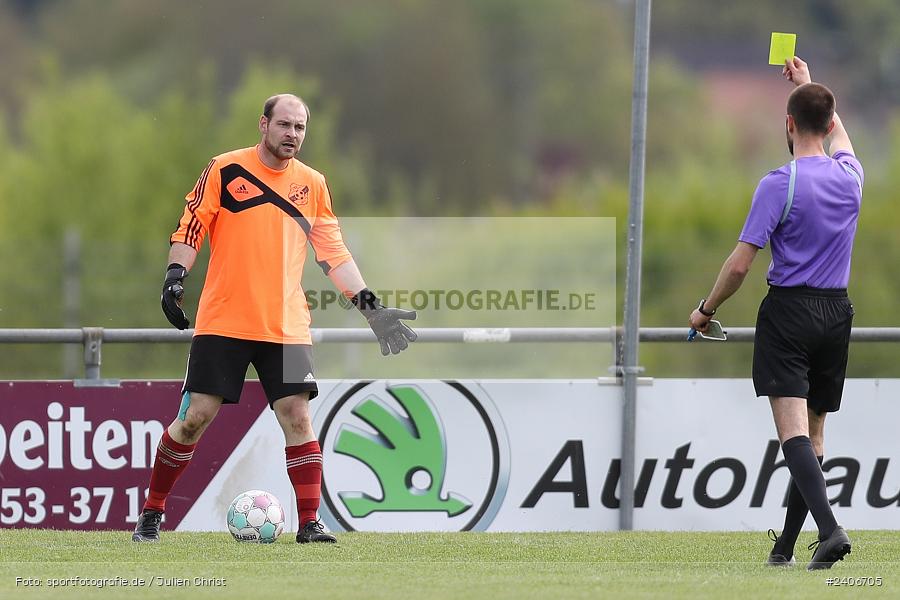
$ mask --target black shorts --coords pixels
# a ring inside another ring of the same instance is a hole
[[[809,408],[817,413],[839,411],[846,370],[851,329],[854,310],[845,290],[819,289],[803,287],[787,288],[772,286],[760,305],[755,335],[752,375],[757,396],[796,397],[807,398]]]
[[[221,396],[224,403],[238,403],[249,364],[254,365],[271,408],[276,399],[309,391],[310,401],[318,395],[318,388],[314,377],[311,346],[306,344],[285,344],[239,339],[213,335],[195,335],[192,341],[184,387],[185,391]]]

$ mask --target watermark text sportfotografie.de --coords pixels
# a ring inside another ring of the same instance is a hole
[[[416,289],[410,290],[398,289],[396,290],[372,290],[384,304],[392,307],[422,311],[426,310],[477,311],[589,311],[598,309],[598,292],[574,292],[555,289],[475,289],[471,290],[449,289]],[[334,290],[305,290],[309,310],[326,310],[336,308],[348,309],[354,307],[346,297]]]

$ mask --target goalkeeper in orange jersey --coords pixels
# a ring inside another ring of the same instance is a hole
[[[361,311],[380,343],[382,354],[398,354],[417,336],[402,320],[416,318],[416,312],[384,307],[367,286],[343,240],[324,176],[295,158],[305,138],[310,115],[307,105],[295,95],[283,94],[266,99],[259,122],[260,144],[213,157],[190,193],[177,229],[170,238],[171,246],[161,300],[163,312],[175,328],[186,329],[190,324],[181,306],[184,281],[192,267],[205,235],[209,235],[211,252],[208,271],[200,300],[179,413],[162,435],[151,476],[149,494],[133,534],[133,541],[157,541],[167,496],[192,457],[195,446],[224,403],[238,403],[249,363],[254,365],[270,405],[285,435],[286,470],[294,488],[300,522],[297,542],[335,542],[317,519],[323,456],[310,420],[309,403],[318,394],[311,353],[310,315],[300,283],[309,241],[317,262],[338,289]]]

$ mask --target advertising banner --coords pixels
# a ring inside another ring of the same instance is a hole
[[[635,511],[635,526],[644,529],[727,530],[780,528],[784,513],[783,505],[790,476],[781,453],[767,398],[756,398],[751,380],[708,379],[704,380],[663,379],[639,390],[637,430],[636,505],[644,504]],[[837,520],[851,529],[900,529],[900,450],[895,433],[900,417],[900,380],[846,380],[841,410],[826,417],[824,471],[828,492]],[[815,528],[811,517],[807,518],[807,528]]]
[[[320,394],[311,408],[325,459],[320,517],[333,530],[386,531],[592,531],[617,529],[621,443],[621,390],[614,379],[586,380],[432,380],[320,381]],[[0,386],[0,527],[36,527],[68,529],[132,529],[143,502],[158,439],[179,410],[181,382],[124,382],[116,387],[78,387],[69,382],[4,382]],[[780,452],[767,400],[756,398],[749,380],[647,380],[639,386],[638,406],[635,528],[671,530],[762,530],[780,525],[789,475]],[[225,405],[201,441],[188,468],[168,500],[164,530],[225,531],[225,514],[232,499],[243,490],[264,489],[278,497],[287,509],[287,531],[297,527],[293,493],[285,471],[283,436],[257,382],[247,382],[239,406]],[[850,528],[900,529],[900,452],[892,434],[900,415],[900,380],[849,380],[846,385],[842,410],[826,420],[825,477],[838,521]]]
[[[144,502],[158,442],[165,428],[179,411],[182,382],[124,382],[114,387],[79,387],[69,382],[0,382],[0,527],[33,527],[63,529],[132,529]],[[172,528],[182,520],[227,458],[233,453],[267,403],[257,383],[244,388],[244,403],[221,412],[195,453],[189,469],[168,501],[165,528]],[[208,529],[221,529],[225,521],[210,519]]]

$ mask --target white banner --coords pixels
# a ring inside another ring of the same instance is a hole
[[[637,452],[639,458],[636,481],[646,460],[658,459],[643,508],[635,510],[635,527],[643,529],[708,530],[757,530],[771,527],[780,530],[784,514],[782,504],[789,480],[788,468],[784,465],[767,398],[756,398],[751,381],[716,379],[701,380],[663,379],[639,390]],[[900,420],[900,380],[847,380],[840,411],[827,416],[825,430],[825,461],[823,467],[836,519],[849,528],[872,529],[900,529],[900,448],[895,440],[896,425]],[[806,527],[815,528],[811,516]]]
[[[319,514],[332,530],[419,531],[484,530],[490,531],[613,530],[617,528],[619,458],[621,451],[621,389],[611,380],[458,381],[414,380],[320,382],[320,397],[313,402],[315,427],[324,453],[323,499]],[[687,530],[760,530],[780,527],[789,475],[778,446],[767,399],[756,398],[749,380],[657,379],[639,385],[635,525],[636,529]],[[827,418],[825,472],[837,520],[849,528],[900,529],[900,453],[892,435],[900,418],[900,380],[850,380],[846,384],[842,411]],[[265,409],[178,526],[184,530],[222,530],[229,501],[244,489],[266,489],[279,497],[286,508],[293,507],[293,494],[284,469],[283,437],[271,411]],[[287,525],[296,528],[294,510]]]

